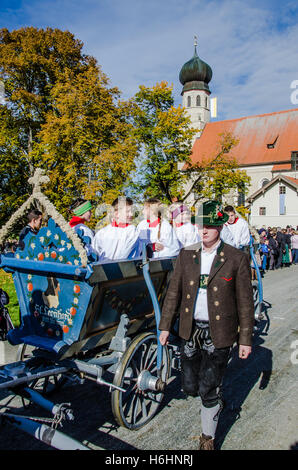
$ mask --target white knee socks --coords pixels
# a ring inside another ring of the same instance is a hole
[[[202,433],[207,436],[211,436],[213,438],[215,437],[216,427],[217,429],[218,418],[217,414],[220,409],[220,404],[217,404],[217,405],[211,408],[207,408],[202,405],[201,410],[201,417]]]

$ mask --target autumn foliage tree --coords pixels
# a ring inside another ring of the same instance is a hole
[[[39,133],[40,143],[37,149],[51,179],[48,195],[58,208],[62,211],[69,203],[70,198],[82,194],[86,197],[95,201],[110,202],[122,192],[122,188],[134,166],[134,159],[138,150],[137,142],[132,136],[132,126],[129,122],[130,109],[126,103],[115,102],[119,96],[117,88],[107,89],[107,79],[97,67],[89,67],[87,72],[73,76],[69,74],[68,80],[58,82],[51,91],[53,110],[49,111]]]
[[[175,108],[172,87],[165,82],[161,82],[152,87],[139,86],[139,91],[135,96],[133,102],[135,106],[134,111],[134,118],[135,134],[142,149],[142,157],[136,177],[135,184],[137,191],[145,196],[159,197],[162,201],[171,203],[174,199],[181,197],[183,189],[183,184],[186,180],[187,175],[180,171],[180,164],[184,162],[190,162],[191,146],[192,138],[195,132],[190,126],[190,121],[181,105]]]
[[[115,88],[109,88],[108,80],[93,57],[82,53],[83,43],[74,37],[70,32],[48,28],[44,30],[28,27],[10,32],[6,29],[0,30],[0,81],[4,84],[5,102],[1,99],[0,110],[0,173],[1,185],[0,208],[0,227],[9,216],[28,196],[31,191],[27,184],[27,180],[38,166],[45,168],[52,180],[46,193],[62,213],[66,214],[65,209],[72,199],[78,195],[103,200],[106,196],[109,200],[120,191],[127,176],[133,167],[137,146],[131,132],[131,125],[129,121],[129,104],[119,102],[119,91]]]
[[[247,192],[250,178],[245,171],[240,169],[235,158],[230,155],[230,151],[237,146],[239,141],[230,133],[219,134],[215,154],[207,155],[202,155],[198,162],[187,162],[182,171],[187,175],[187,183],[182,200],[187,200],[191,194],[194,204],[203,199],[214,199],[221,200],[223,196],[228,194],[232,191]]]

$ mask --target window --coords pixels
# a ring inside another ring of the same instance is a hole
[[[261,181],[261,187],[263,187],[269,183],[269,179],[265,178]]]
[[[240,184],[238,188],[238,206],[244,206],[245,204],[245,186],[244,184]]]
[[[262,216],[266,215],[266,207],[260,207],[259,210],[259,215]]]
[[[245,196],[244,192],[240,192],[239,194],[238,192],[238,206],[244,206],[245,202]]]
[[[200,95],[197,95],[196,100],[196,106],[201,106],[201,100]]]
[[[191,98],[189,95],[187,98],[187,107],[191,107]]]
[[[298,171],[298,151],[292,151],[291,154],[291,170],[294,171]]]
[[[285,215],[286,213],[286,208],[285,204],[286,200],[286,186],[280,185],[279,188],[279,211],[280,215]]]
[[[205,100],[205,107],[208,108],[208,98],[206,95]]]
[[[278,134],[274,140],[273,141],[273,138],[271,143],[267,143],[267,147],[268,149],[272,149],[275,148],[276,143],[278,138]]]

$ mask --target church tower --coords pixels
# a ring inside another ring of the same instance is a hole
[[[194,55],[191,60],[185,63],[181,69],[179,76],[179,80],[183,86],[182,94],[182,105],[186,110],[191,120],[191,126],[199,130],[194,137],[194,139],[199,138],[206,123],[210,121],[210,95],[211,93],[208,85],[212,77],[212,70],[210,66],[199,58],[197,51],[197,39],[195,36],[194,51]]]

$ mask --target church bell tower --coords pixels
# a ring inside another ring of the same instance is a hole
[[[198,130],[193,140],[200,137],[201,132],[204,128],[206,123],[210,121],[210,96],[211,92],[208,85],[212,77],[212,69],[208,64],[201,60],[197,53],[197,38],[195,35],[194,48],[194,54],[192,58],[182,66],[179,76],[179,79],[183,87],[181,95],[182,95],[182,105],[186,110],[191,120],[191,126]]]

